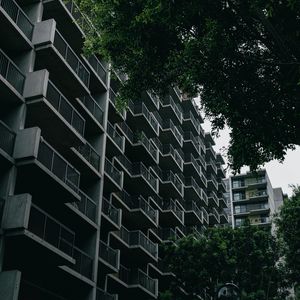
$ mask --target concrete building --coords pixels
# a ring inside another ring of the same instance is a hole
[[[156,299],[159,292],[167,288],[173,276],[162,263],[160,245],[190,234],[197,236],[209,226],[219,225],[228,221],[225,212],[223,158],[213,150],[214,142],[210,134],[204,132],[201,126],[202,119],[194,102],[183,98],[177,89],[170,89],[170,94],[162,100],[147,92],[142,92],[139,103],[130,102],[126,112],[120,113],[115,108],[116,94],[125,77],[110,70],[108,64],[96,56],[86,57],[82,54],[84,34],[81,24],[89,24],[72,1],[54,0],[0,0],[0,253],[0,300],[75,300]],[[185,295],[184,288],[178,290]]]
[[[229,193],[230,203],[229,208],[230,206],[229,218],[231,218],[231,223],[233,227],[242,226],[247,218],[251,224],[257,225],[268,226],[271,224],[271,220],[274,213],[278,211],[283,202],[283,193],[281,188],[274,188],[273,189],[266,170],[261,170],[257,172],[247,172],[247,173],[229,177],[227,187],[227,193]]]

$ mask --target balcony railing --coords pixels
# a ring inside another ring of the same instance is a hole
[[[179,220],[183,221],[184,215],[183,217],[184,213],[183,210],[177,205],[175,201],[171,200],[167,202],[164,202],[162,205],[162,210],[169,210],[173,211],[173,212],[179,219]]]
[[[87,96],[80,97],[79,99],[84,105],[87,109],[95,118],[102,126],[103,122],[104,113],[101,107],[91,95],[87,95]]]
[[[215,173],[217,173],[217,167],[215,163],[211,158],[210,161],[206,164],[209,165],[210,165],[214,172]]]
[[[123,143],[123,139],[122,137],[115,129],[113,125],[109,122],[107,122],[107,133],[111,138],[118,146],[121,150],[122,148]]]
[[[220,220],[220,216],[217,210],[215,209],[217,208],[212,208],[210,211],[209,215],[213,215],[216,219],[217,220],[219,221]]]
[[[202,221],[203,217],[203,213],[199,207],[198,207],[194,201],[190,201],[192,202],[186,202],[185,205],[185,210],[188,211],[193,211]]]
[[[174,100],[172,96],[169,95],[168,97],[165,97],[162,101],[163,106],[168,105],[170,105],[172,108],[175,114],[180,121],[182,120],[182,112],[180,107],[176,105]]]
[[[191,131],[186,131],[185,133],[184,131],[183,138],[184,136],[184,141],[191,141],[194,146],[197,150],[198,152],[200,148],[200,141],[199,137],[195,137]]]
[[[5,123],[0,120],[0,148],[5,151],[5,152],[11,156],[13,155],[14,145],[15,143],[16,133],[11,130]]]
[[[211,181],[216,189],[218,189],[218,183],[215,177],[211,174],[211,176],[207,178],[207,181]]]
[[[92,278],[93,268],[93,258],[86,253],[80,249],[76,247],[74,247],[73,257],[76,261],[75,265],[71,267],[73,269],[82,275],[90,279]]]
[[[100,155],[87,141],[86,144],[78,147],[77,150],[98,172],[100,168],[100,163],[101,159]]]
[[[95,222],[96,218],[96,212],[97,206],[94,200],[84,193],[83,191],[79,190],[79,194],[81,198],[81,201],[77,202],[73,202],[72,205],[86,216],[91,220]]]
[[[183,185],[182,181],[179,178],[179,177],[170,170],[166,171],[162,171],[161,174],[161,178],[163,182],[172,182],[173,184],[180,193],[182,193]]]
[[[117,269],[118,267],[118,251],[112,248],[100,240],[99,247],[99,257],[101,258],[112,266]]]
[[[107,199],[103,197],[102,200],[102,212],[110,219],[116,224],[119,225],[120,217],[120,210],[118,209],[110,203]]]
[[[172,132],[179,143],[182,144],[183,140],[183,133],[180,127],[176,126],[178,127],[175,126],[171,119],[167,119],[169,120],[163,120],[162,123],[162,128],[165,130],[171,130],[171,132]]]
[[[266,190],[259,190],[261,191],[257,191],[249,192],[249,198],[255,197],[266,196],[268,195]]]
[[[13,0],[0,0],[0,5],[6,12],[10,17],[22,31],[29,40],[31,40],[34,26],[33,24],[18,4]]]
[[[24,84],[25,80],[25,76],[11,59],[0,49],[0,75],[8,81],[19,93],[21,96],[23,93]],[[12,2],[13,4],[12,0],[8,0],[4,2]]]
[[[47,214],[36,206],[32,204],[31,207],[29,221],[28,226],[28,230],[47,242],[53,246],[59,249],[73,258],[73,253],[75,237],[75,233],[56,220],[52,217]]]
[[[157,148],[151,142],[145,134],[146,133],[142,132],[139,135],[135,134],[133,138],[134,143],[141,143],[145,148],[151,155],[155,160],[156,158],[158,149],[157,151]]]
[[[158,251],[158,246],[157,244],[152,242],[144,233],[138,230],[130,231],[128,231],[125,227],[121,227],[120,232],[119,230],[118,234],[120,237],[127,245],[135,247],[138,246],[142,247],[144,249],[152,255],[152,256],[157,257]]]
[[[160,147],[160,150],[163,156],[164,155],[171,155],[172,157],[181,168],[182,168],[183,164],[183,159],[181,153],[180,155],[181,149],[174,149],[174,147],[170,144],[161,144],[157,138],[156,140],[156,145],[157,143]]]
[[[110,294],[107,292],[99,288],[97,288],[96,295],[96,300],[117,300],[117,296],[115,295]]]
[[[257,204],[252,204],[246,205],[236,206],[234,211],[235,211],[236,214],[248,212],[259,210],[266,210],[270,208],[268,203],[261,203]]]
[[[207,166],[207,165],[204,158],[201,156],[203,155],[199,155],[197,158],[197,160],[199,160],[203,168],[206,170]]]
[[[54,41],[54,46],[63,57],[72,69],[77,75],[87,88],[89,86],[90,74],[86,67],[84,65],[69,45],[60,33],[56,30]]]
[[[93,55],[88,58],[88,61],[96,73],[104,83],[105,84],[106,84],[107,76],[107,71],[106,69],[98,58],[94,55]]]
[[[203,215],[203,220],[205,220],[208,224],[209,220],[209,217],[207,212],[205,208],[203,207],[201,208]]]
[[[215,192],[214,191],[210,191],[212,192],[209,192],[209,198],[210,198],[215,202],[218,207],[219,203],[219,199]]]
[[[59,154],[45,141],[41,137],[39,148],[38,155],[37,159],[50,171],[77,193],[79,189],[80,173],[72,166]]]
[[[54,85],[51,81],[49,81],[47,89],[46,98],[49,102],[63,117],[77,132],[83,136],[84,134],[85,124],[85,120],[69,102],[64,96]]]
[[[200,133],[200,124],[196,119],[192,113],[191,111],[184,113],[183,118],[185,120],[190,120],[193,125],[198,133],[199,131]]]
[[[153,175],[150,172],[143,163],[139,162],[140,163],[132,163],[132,175],[134,176],[141,175],[155,190],[157,187],[157,178]]]
[[[121,183],[121,174],[122,174],[119,170],[115,168],[111,162],[107,159],[105,159],[105,171],[119,186]]]

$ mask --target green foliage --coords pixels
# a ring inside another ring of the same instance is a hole
[[[280,254],[276,241],[269,230],[249,225],[237,229],[225,228],[217,228],[209,229],[202,238],[196,240],[191,236],[183,239],[176,245],[166,246],[165,253],[165,261],[170,269],[177,277],[178,282],[184,283],[187,291],[191,294],[199,294],[206,299],[215,295],[216,287],[228,282],[233,282],[239,286],[242,296],[242,300],[266,300],[285,299],[286,293],[286,284],[283,270],[278,262]],[[172,300],[177,299],[175,296]]]
[[[290,198],[285,200],[278,217],[276,222],[278,229],[278,234],[279,238],[282,243],[284,260],[287,268],[289,272],[289,276],[295,284],[300,285],[300,186],[294,186],[294,193]]]
[[[221,0],[191,1],[177,0],[168,1],[160,0],[76,0],[85,14],[89,16],[98,32],[90,30],[85,43],[86,51],[99,53],[114,64],[115,68],[129,76],[121,91],[121,102],[129,100],[140,101],[140,91],[152,90],[161,95],[166,94],[168,86],[179,86],[181,90],[191,97],[200,94],[202,106],[207,116],[212,118],[214,130],[222,129],[226,123],[232,129],[230,145],[228,152],[232,168],[237,170],[245,164],[254,168],[272,159],[283,159],[287,149],[292,148],[294,144],[299,144],[300,134],[298,129],[300,109],[299,104],[299,58],[300,54],[299,45],[300,25],[299,20],[300,2],[296,0],[281,1],[269,0],[239,0],[233,1]]]

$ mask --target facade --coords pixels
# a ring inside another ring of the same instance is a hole
[[[265,226],[271,226],[271,219],[275,212],[277,212],[283,202],[283,193],[281,188],[274,188],[273,189],[266,170],[261,170],[255,173],[250,171],[249,173],[232,176],[228,179],[227,190],[230,200],[230,213],[231,223],[233,227],[242,226],[247,218],[251,224]]]
[[[109,65],[96,56],[84,57],[82,51],[84,33],[80,25],[87,22],[73,2],[66,2],[62,0],[0,0],[0,221],[0,300],[77,300],[156,299],[159,292],[164,290],[173,276],[163,264],[159,245],[190,234],[196,237],[209,226],[217,226],[228,221],[223,193],[225,192],[223,158],[213,150],[214,142],[210,134],[204,132],[201,126],[202,119],[194,102],[183,99],[177,89],[170,89],[170,94],[161,100],[147,92],[141,93],[141,99],[138,103],[130,102],[126,111],[119,113],[116,109],[114,101],[124,77],[110,70]]]

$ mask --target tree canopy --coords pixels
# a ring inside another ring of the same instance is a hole
[[[300,2],[296,0],[277,1],[271,0],[149,0],[76,0],[82,10],[93,22],[96,31],[90,30],[85,43],[86,50],[102,55],[113,63],[114,67],[129,76],[120,91],[123,105],[129,99],[139,102],[141,90],[150,90],[159,95],[167,94],[167,87],[178,86],[187,98],[200,95],[201,105],[207,116],[211,118],[215,130],[222,129],[226,124],[232,129],[228,155],[231,167],[236,171],[245,164],[254,168],[272,159],[283,159],[287,149],[292,148],[300,142],[299,119],[299,90],[299,68]]]
[[[177,300],[177,293],[172,292],[173,286],[176,287],[179,283],[183,283],[187,292],[193,295],[199,294],[205,299],[209,299],[215,295],[216,288],[221,285],[230,282],[234,283],[240,288],[242,300],[262,300],[287,299],[286,290],[286,282],[284,273],[279,262],[280,254],[276,241],[269,230],[263,229],[256,226],[248,225],[237,229],[227,228],[213,228],[208,230],[202,238],[196,239],[190,236],[181,240],[176,244],[166,246],[164,259],[169,268],[176,276],[176,281],[171,287],[171,292],[166,293],[165,299]]]

